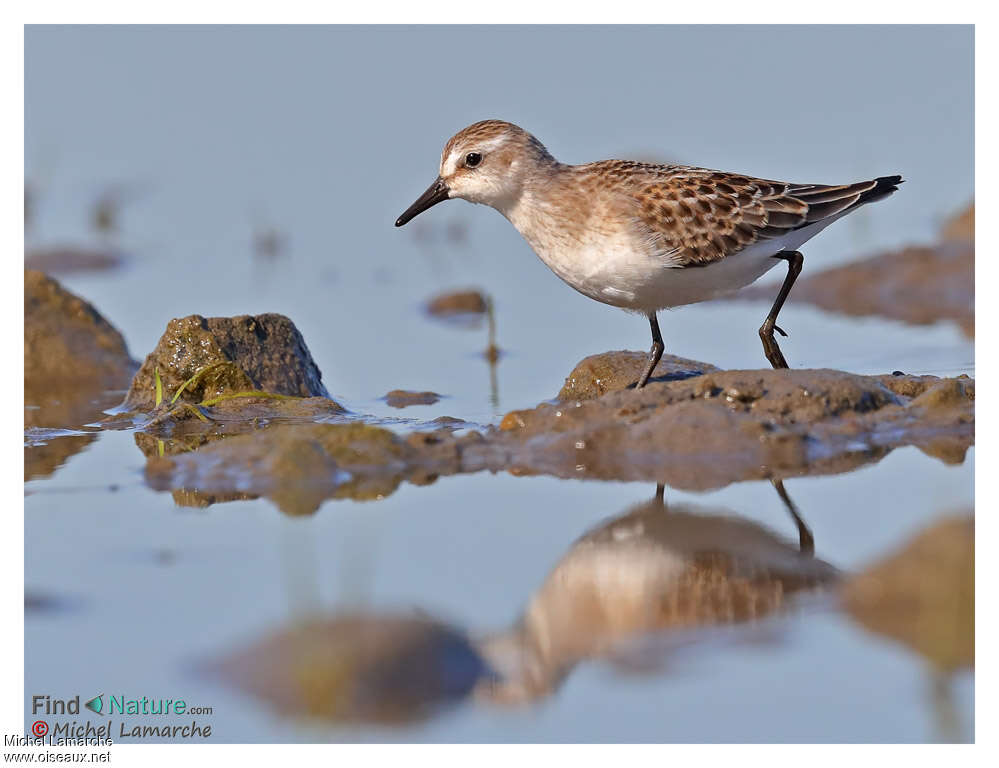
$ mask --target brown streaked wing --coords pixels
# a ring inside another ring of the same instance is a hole
[[[759,240],[778,238],[790,231],[838,214],[858,202],[863,194],[875,188],[875,181],[844,185],[793,184],[704,169],[680,167],[664,168],[658,173],[649,173],[647,166],[645,170],[649,179],[635,196],[639,206],[638,218],[643,235],[649,239],[655,249],[677,267],[706,265],[731,255]],[[642,169],[635,168],[635,174],[642,174]]]

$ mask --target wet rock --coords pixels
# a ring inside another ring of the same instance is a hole
[[[383,398],[390,407],[401,409],[407,407],[417,405],[432,405],[439,401],[441,396],[437,393],[428,391],[418,392],[408,391],[396,389],[389,392]]]
[[[406,616],[356,613],[315,619],[281,630],[204,667],[204,672],[269,704],[278,714],[319,719],[334,722],[363,722],[397,724],[421,720],[466,697],[491,672],[462,633],[430,619]]]
[[[25,450],[25,480],[48,475],[92,441],[94,436],[70,430],[60,437],[50,428],[73,428],[97,420],[102,416],[102,409],[112,406],[120,395],[113,392],[125,388],[137,365],[131,358],[121,335],[91,304],[67,291],[56,281],[38,271],[25,270],[24,301],[24,423],[27,431],[46,427],[51,439],[30,439]]]
[[[615,351],[593,355],[583,359],[568,376],[556,399],[563,401],[594,399],[614,390],[624,389],[636,383],[648,360],[648,354],[634,351]],[[719,369],[710,364],[665,354],[654,371],[650,381],[681,380]]]
[[[434,419],[428,423],[435,425],[439,428],[446,429],[459,429],[467,426],[468,422],[462,419],[448,416],[441,416]]]
[[[843,604],[851,616],[868,630],[902,643],[926,658],[939,670],[947,672],[964,667],[974,667],[974,517],[960,516],[941,520],[915,537],[897,553],[872,566],[848,582],[843,589]]]
[[[93,381],[104,387],[120,386],[129,379],[135,367],[120,333],[89,303],[64,289],[58,282],[38,271],[25,270],[24,376],[26,388],[43,387],[54,381],[75,383],[84,387]]]
[[[504,702],[522,702],[550,695],[580,661],[598,658],[641,664],[656,645],[668,650],[671,635],[718,626],[752,623],[786,610],[796,594],[827,586],[839,576],[836,568],[752,522],[720,510],[652,501],[634,508],[581,537],[555,566],[532,597],[514,628],[485,640],[481,652],[503,677],[489,692]]]
[[[301,335],[289,318],[275,314],[224,318],[207,318],[195,315],[170,321],[155,350],[147,356],[131,385],[124,406],[133,411],[151,411],[156,405],[156,373],[158,369],[165,400],[171,400],[180,389],[179,403],[202,404],[217,398],[253,390],[279,395],[304,398],[315,397],[329,398],[320,374]],[[197,380],[189,382],[198,373]]]
[[[801,472],[839,472],[883,455],[888,449],[902,444],[933,445],[946,438],[953,447],[973,445],[974,381],[966,378],[947,380],[929,376],[862,376],[831,370],[718,371],[678,381],[652,382],[643,390],[612,391],[599,398],[541,405],[533,409],[507,413],[500,426],[518,445],[508,453],[510,460],[523,472],[607,479],[652,480],[691,490],[715,488],[739,479],[782,477]]]
[[[486,313],[488,309],[488,301],[484,294],[476,290],[450,292],[439,295],[430,300],[427,305],[426,310],[431,316],[442,317],[448,317],[456,315],[471,314],[480,315]]]
[[[714,371],[686,379],[655,381],[642,390],[616,390],[594,399],[542,404],[535,408],[507,413],[499,427],[472,431],[463,423],[433,422],[403,437],[376,426],[354,423],[291,424],[269,418],[200,421],[192,417],[181,428],[141,439],[159,441],[142,448],[149,458],[171,460],[146,472],[149,484],[161,490],[194,489],[213,496],[242,492],[275,497],[275,488],[308,489],[312,480],[301,474],[281,480],[281,454],[298,455],[297,440],[316,445],[325,458],[314,466],[319,491],[302,507],[312,510],[322,498],[382,498],[403,482],[425,484],[443,475],[487,471],[615,480],[648,480],[690,490],[707,490],[743,480],[844,472],[877,460],[899,445],[916,445],[928,453],[956,462],[974,441],[974,381],[966,377],[945,380],[930,376],[862,376],[831,370],[750,371]],[[347,473],[351,479],[325,486],[337,469]]]

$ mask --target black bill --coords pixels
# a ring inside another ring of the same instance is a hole
[[[449,190],[447,185],[439,176],[435,181],[395,222],[395,227],[400,227],[404,225],[420,213],[449,198]]]

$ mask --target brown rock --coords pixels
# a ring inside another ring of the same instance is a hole
[[[390,407],[401,409],[407,407],[417,405],[432,405],[439,401],[441,396],[434,392],[427,391],[419,392],[415,392],[396,389],[389,392],[383,398]]]
[[[443,317],[464,314],[483,314],[487,312],[488,306],[488,300],[480,291],[474,290],[452,292],[439,295],[430,300],[427,305],[427,311],[430,315]]]
[[[648,359],[648,353],[632,351],[615,351],[593,355],[583,359],[568,376],[556,399],[561,401],[594,399],[608,392],[633,386],[644,369]],[[663,380],[679,380],[719,369],[713,365],[670,355],[664,355],[654,371],[650,381]]]
[[[618,390],[594,399],[540,405],[536,408],[508,413],[500,424],[500,433],[508,438],[509,461],[519,472],[608,479],[661,481],[682,489],[706,489],[749,478],[780,477],[802,472],[839,472],[879,458],[896,445],[916,444],[937,452],[943,444],[949,458],[973,443],[974,383],[971,379],[942,380],[931,376],[862,376],[831,370],[755,370],[751,371],[718,371],[679,381],[652,382],[642,390]]]
[[[97,384],[109,387],[120,386],[130,377],[135,365],[130,357],[122,336],[92,305],[62,288],[58,282],[38,271],[25,270],[24,376],[26,389],[44,387],[56,382],[71,382],[77,385]]]
[[[197,315],[171,320],[153,352],[147,356],[131,385],[125,403],[130,410],[150,410],[155,407],[155,374],[158,369],[165,399],[169,401],[183,384],[200,372],[198,380],[186,385],[177,403],[199,404],[217,397],[251,390],[296,397],[328,397],[319,372],[301,335],[289,318],[275,314],[225,318],[207,318]]]
[[[314,474],[324,497],[378,498],[392,492],[401,482],[427,483],[442,475],[483,471],[506,471],[514,474],[663,482],[681,489],[704,490],[743,480],[844,472],[880,459],[898,445],[914,445],[949,462],[960,461],[974,440],[974,381],[968,378],[942,379],[931,376],[864,376],[829,370],[714,371],[682,380],[654,381],[642,390],[617,390],[594,399],[552,403],[507,414],[499,427],[454,434],[454,423],[434,421],[403,437],[375,426],[360,424],[271,423],[265,408],[256,422],[239,417],[205,424],[194,416],[158,437],[159,445],[142,448],[148,457],[172,457],[165,467],[148,466],[147,482],[161,490],[194,489],[217,497],[241,491],[275,498],[274,488],[309,489]],[[331,463],[300,461],[296,466],[315,468],[299,476],[282,471],[281,454],[299,456],[297,440],[316,445]],[[334,466],[350,474],[350,479],[327,487]],[[319,496],[303,506],[315,508]]]
[[[121,396],[113,391],[125,389],[137,364],[131,359],[122,336],[92,305],[62,288],[59,283],[40,272],[25,269],[24,325],[24,425],[32,434],[26,437],[25,456],[25,480],[49,475],[92,441],[95,436],[71,431],[62,437],[59,430],[77,427],[101,418],[103,409],[114,405]],[[57,428],[43,431],[47,437],[39,437],[38,428]]]

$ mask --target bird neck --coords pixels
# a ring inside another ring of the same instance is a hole
[[[573,229],[568,225],[581,211],[570,211],[575,197],[567,186],[566,171],[569,167],[553,161],[553,164],[538,169],[526,177],[518,195],[496,207],[513,225],[540,256],[556,240],[564,238]]]

